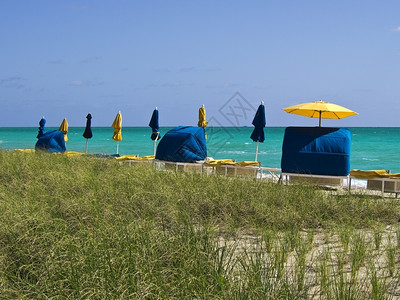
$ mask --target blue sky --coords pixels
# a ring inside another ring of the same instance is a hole
[[[123,1],[1,0],[0,5],[0,37],[1,41],[0,70],[0,126],[37,126],[41,117],[46,116],[48,126],[58,126],[65,116],[71,126],[84,126],[88,111],[93,115],[92,126],[110,126],[118,111],[122,112],[124,126],[147,126],[155,105],[160,109],[160,126],[196,125],[199,106],[205,104],[211,125],[232,125],[232,116],[223,109],[239,107],[234,103],[245,104],[248,108],[246,116],[240,116],[238,125],[251,127],[253,112],[261,101],[265,102],[268,126],[317,125],[317,120],[285,113],[281,108],[296,104],[322,99],[356,110],[359,115],[340,120],[323,120],[324,126],[400,126],[400,0],[325,1],[321,0],[287,1]]]

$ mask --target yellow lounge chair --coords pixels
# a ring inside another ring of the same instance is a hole
[[[67,151],[61,154],[72,157],[73,156],[79,156],[86,155],[86,154],[82,152],[71,151]]]
[[[232,159],[219,159],[215,160],[209,160],[204,162],[203,165],[207,167],[215,167],[223,165],[235,165],[235,161]]]
[[[129,155],[117,156],[113,158],[119,161],[131,160],[135,160],[139,157],[137,155],[133,154],[131,155]]]
[[[132,163],[153,163],[154,159],[155,161],[155,157],[154,155],[142,156],[141,157],[136,155],[123,155],[125,156],[115,157],[116,161],[117,160],[121,163],[127,163],[130,165],[132,165]]]
[[[213,168],[213,173],[228,176],[243,176],[256,177],[261,163],[254,161],[246,161],[236,162],[231,159],[220,159],[218,160],[212,160],[204,162],[204,166]]]
[[[86,155],[86,154],[82,152],[70,151],[67,151],[63,152],[54,152],[51,154],[56,155],[63,155],[71,157],[75,156],[79,156]]]
[[[28,153],[33,153],[37,150],[33,149],[14,149],[15,152]]]
[[[367,189],[372,190],[378,190],[382,192],[382,196],[386,192],[391,193],[395,193],[396,199],[399,192],[400,194],[400,173],[389,173],[384,170],[360,170],[356,169],[351,171],[350,172],[350,178],[349,187],[351,187],[351,179],[354,178],[363,179],[367,179]]]

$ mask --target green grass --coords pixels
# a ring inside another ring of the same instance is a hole
[[[290,299],[326,297],[330,299],[371,297],[375,299],[386,298],[396,294],[399,269],[397,245],[400,237],[397,225],[400,205],[398,200],[364,195],[338,195],[311,186],[297,185],[285,186],[262,180],[158,171],[146,165],[121,165],[113,160],[90,157],[68,157],[43,153],[32,154],[0,151],[0,298],[45,299],[113,299],[117,298],[160,299],[258,299],[275,298]],[[390,234],[397,244],[383,245]],[[375,268],[380,259],[386,266],[383,270]],[[384,232],[381,228],[393,228],[394,232]],[[336,240],[340,246],[332,246]]]

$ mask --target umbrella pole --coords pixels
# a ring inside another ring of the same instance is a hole
[[[116,154],[119,154],[119,143],[117,140],[116,150]]]
[[[258,153],[259,141],[257,141],[256,149],[255,160],[256,161],[257,161],[258,155]]]
[[[158,141],[159,137],[159,133],[157,133],[157,136],[154,141],[154,157],[156,154],[156,142]]]
[[[321,110],[319,113],[319,127],[321,127]]]
[[[86,144],[85,153],[88,153],[88,139],[86,139]]]

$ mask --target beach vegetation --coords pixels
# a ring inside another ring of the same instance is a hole
[[[120,164],[116,160],[89,156],[70,157],[43,153],[22,153],[0,150],[0,298],[41,299],[190,299],[194,298],[209,299],[390,299],[399,295],[400,264],[398,259],[400,202],[393,198],[329,190],[305,184],[281,185],[266,179],[239,178],[157,170],[149,164]]]

